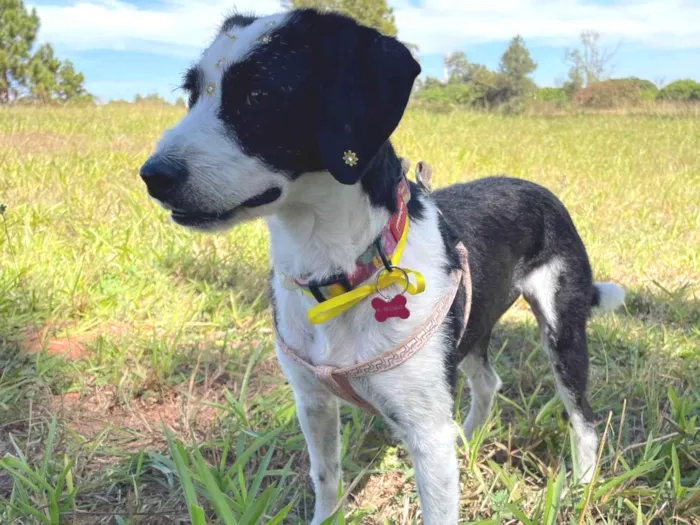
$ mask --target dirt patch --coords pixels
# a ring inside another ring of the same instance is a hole
[[[159,393],[156,399],[144,397],[130,400],[128,404],[119,403],[113,388],[102,388],[86,394],[69,393],[51,398],[49,410],[76,432],[89,440],[95,439],[101,433],[106,431],[107,439],[124,450],[131,451],[147,448],[161,449],[165,447],[165,437],[163,433],[163,425],[176,434],[184,437],[205,440],[210,436],[216,417],[217,409],[207,404],[221,401],[216,392],[181,392],[174,390]]]
[[[371,475],[361,491],[354,496],[356,506],[362,509],[371,510],[371,516],[363,518],[362,525],[377,525],[385,523],[390,519],[407,525],[413,522],[416,510],[415,504],[411,502],[410,495],[415,495],[415,485],[411,482],[407,482],[403,472],[399,471]]]
[[[37,353],[45,348],[49,355],[58,355],[70,360],[77,360],[88,355],[90,351],[85,347],[102,335],[119,336],[126,332],[128,327],[124,325],[112,324],[100,325],[90,330],[73,334],[73,329],[68,325],[48,324],[41,328],[30,328],[25,331],[21,346],[24,351],[31,354]]]

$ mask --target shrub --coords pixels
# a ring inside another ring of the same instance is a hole
[[[609,109],[639,105],[642,101],[642,94],[636,82],[628,79],[616,79],[595,83],[588,86],[575,92],[573,98],[575,104],[582,107],[598,109]]]
[[[416,94],[416,100],[428,104],[451,105],[471,105],[479,94],[471,85],[460,83],[452,83],[444,85],[437,85],[425,88],[420,91]]]
[[[672,82],[659,91],[656,99],[663,100],[674,101],[695,102],[700,101],[700,83],[697,82],[691,79],[685,79]]]
[[[567,103],[569,99],[569,95],[564,88],[544,87],[542,88],[538,88],[535,94],[535,100],[546,102],[551,102],[557,105],[561,104],[563,105]]]
[[[643,100],[653,100],[657,97],[659,90],[657,86],[652,82],[646,79],[642,79],[635,77],[631,77],[624,79],[618,79],[620,80],[629,81],[634,83],[639,88],[641,96]]]

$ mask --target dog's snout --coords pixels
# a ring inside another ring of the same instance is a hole
[[[155,156],[148,159],[143,165],[140,170],[140,175],[146,184],[149,192],[153,197],[157,198],[164,197],[168,192],[184,182],[187,177],[187,170],[181,163],[173,161],[163,156]]]

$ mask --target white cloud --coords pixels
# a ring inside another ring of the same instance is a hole
[[[418,44],[422,53],[448,52],[476,42],[505,41],[520,33],[526,40],[554,44],[569,44],[577,39],[582,30],[595,29],[607,38],[662,48],[700,48],[700,2],[696,0],[672,0],[620,1],[610,4],[597,4],[592,0],[494,0],[487,2],[468,0],[424,0],[420,8],[404,4],[395,13],[402,40]]]
[[[41,20],[40,39],[71,49],[90,49],[137,50],[191,57],[197,55],[214,36],[216,30],[223,21],[224,17],[235,9],[243,13],[253,11],[258,14],[270,14],[280,10],[280,2],[276,0],[253,0],[225,1],[197,0],[189,2],[184,0],[165,0],[158,6],[141,7],[121,0],[79,0],[65,5],[43,5],[39,3],[29,5],[36,8]]]
[[[406,0],[390,1],[395,10],[400,39],[420,45],[421,54],[449,52],[475,42],[504,41],[519,33],[532,43],[570,44],[583,29],[594,29],[611,39],[661,48],[700,48],[700,0],[626,0],[603,4],[580,0],[424,0],[415,8]],[[66,48],[79,49],[132,49],[194,57],[209,41],[224,15],[231,10],[232,2],[208,0],[166,0],[157,6],[141,7],[123,0],[79,0],[63,5],[35,5],[42,20],[41,38]],[[269,14],[280,10],[279,0],[240,0],[233,3],[241,11],[252,10],[259,14]]]

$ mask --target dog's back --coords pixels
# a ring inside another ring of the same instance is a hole
[[[431,195],[450,227],[461,241],[469,248],[470,266],[472,278],[474,310],[468,332],[474,336],[493,325],[523,292],[529,300],[526,279],[535,271],[553,260],[559,261],[567,271],[558,278],[566,278],[579,295],[579,301],[586,306],[586,316],[591,308],[614,309],[622,302],[610,296],[615,292],[604,283],[593,283],[591,267],[585,247],[565,206],[551,191],[533,182],[506,176],[492,176],[435,190]]]
[[[608,311],[618,307],[624,299],[624,290],[616,284],[593,283],[591,268],[585,247],[568,212],[560,200],[544,187],[521,179],[501,176],[486,178],[437,190],[431,194],[450,228],[468,248],[473,290],[471,316],[463,339],[452,358],[454,367],[459,361],[470,382],[473,396],[472,408],[465,424],[467,437],[485,420],[501,381],[488,362],[487,349],[493,326],[521,294],[530,303],[539,324],[543,346],[550,358],[560,394],[572,421],[581,456],[582,480],[590,479],[597,449],[597,438],[592,427],[593,415],[585,396],[588,364],[586,337],[586,322],[593,308]]]

